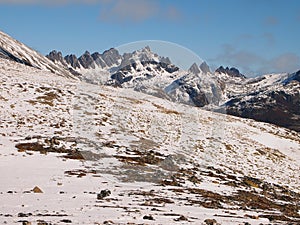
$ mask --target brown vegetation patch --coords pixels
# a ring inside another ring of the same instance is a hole
[[[125,163],[144,166],[147,164],[155,165],[162,161],[163,159],[160,154],[153,151],[151,151],[143,153],[136,151],[134,152],[139,154],[136,156],[121,156],[115,155],[116,158]]]
[[[158,110],[159,108],[160,112],[167,114],[171,114],[180,115],[182,114],[177,111],[170,109],[168,109],[164,107],[154,103],[152,103],[154,107],[155,106]]]
[[[60,146],[60,141],[54,137],[53,138],[45,139],[43,144],[41,141],[21,143],[16,144],[15,146],[18,150],[18,152],[22,152],[31,151],[39,152],[42,154],[53,153],[55,153],[66,154],[62,157],[70,159],[83,160],[85,159],[81,153],[80,151],[76,150],[68,149],[63,146]]]

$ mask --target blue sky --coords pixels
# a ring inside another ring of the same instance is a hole
[[[275,72],[293,72],[300,69],[300,46],[299,42],[300,32],[300,1],[295,0],[162,0],[52,0],[0,0],[1,13],[0,18],[0,29],[45,55],[54,49],[62,51],[64,55],[72,53],[80,55],[86,50],[93,52],[101,52],[112,47],[116,47],[127,43],[144,40],[159,40],[176,43],[189,49],[194,52],[211,66],[215,67],[220,65],[232,67],[236,67],[249,76]]]

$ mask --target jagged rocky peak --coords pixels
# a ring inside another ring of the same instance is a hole
[[[170,61],[169,57],[161,57],[160,62],[167,64],[172,64],[171,59]]]
[[[201,72],[200,69],[196,63],[193,63],[191,67],[189,68],[189,72],[193,73],[194,74],[199,74]]]
[[[211,72],[209,67],[207,63],[204,61],[200,64],[200,66],[199,67],[202,72],[205,73],[210,73]]]
[[[210,73],[210,69],[206,62],[204,60],[200,65],[199,67],[196,63],[193,63],[191,67],[190,67],[188,71],[195,74],[203,73],[205,74]]]
[[[67,63],[68,64],[75,69],[80,68],[80,64],[76,56],[77,55],[72,54],[70,55],[68,55],[64,57],[64,58]]]
[[[88,68],[92,68],[94,69],[95,67],[94,60],[89,52],[90,51],[86,51],[83,55],[78,58],[78,60],[83,67],[83,68],[88,69]]]
[[[62,53],[59,51],[54,50],[52,51],[47,55],[45,56],[49,59],[54,62],[59,62],[63,65],[65,66],[67,65],[65,59],[63,57]]]
[[[117,49],[113,48],[110,49],[105,51],[104,51],[101,57],[107,66],[110,67],[115,64],[121,59],[121,55],[119,53]]]
[[[156,62],[160,61],[157,59],[159,58],[157,54],[154,54],[151,50],[149,46],[144,47],[143,49],[139,50],[133,52],[133,56],[138,60],[141,62],[151,62],[156,61]]]
[[[142,51],[147,52],[151,52],[151,50],[149,46],[148,45],[146,46],[142,49]]]
[[[247,78],[244,75],[239,72],[239,70],[233,67],[231,68],[227,67],[225,68],[222,66],[220,66],[215,72],[220,74],[223,73],[228,75],[232,77],[234,77]]]

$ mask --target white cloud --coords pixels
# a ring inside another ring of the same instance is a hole
[[[116,1],[108,2],[108,4],[103,4],[102,9],[100,13],[100,16],[101,20],[117,22],[125,22],[130,21],[137,22],[141,21],[146,20],[158,14],[160,9],[160,5],[155,1],[139,0],[118,0]]]
[[[134,22],[139,22],[155,18],[158,18],[164,20],[174,21],[182,18],[182,12],[178,8],[173,5],[169,5],[165,7],[163,7],[160,1],[156,0],[111,0],[106,4],[102,4],[101,8],[100,17],[101,20],[106,21],[119,23]]]
[[[0,0],[0,4],[11,5],[39,5],[56,7],[58,6],[76,4],[96,4],[100,9],[100,19],[103,21],[115,22],[119,23],[130,22],[138,22],[147,20],[155,18],[172,21],[175,20],[182,19],[182,12],[178,8],[171,4],[163,6],[159,0]]]
[[[300,69],[300,57],[297,55],[293,53],[284,53],[268,61],[267,65],[266,66],[266,70],[270,70],[272,69],[276,72],[292,72]]]
[[[222,51],[216,58],[210,60],[215,64],[223,64],[223,66],[236,67],[242,71],[247,76],[255,76],[270,73],[293,72],[300,69],[300,58],[298,54],[292,53],[284,53],[276,56],[272,58],[268,59],[256,53],[244,50],[240,50],[231,45],[225,44]]]
[[[274,26],[278,24],[279,24],[279,19],[277,17],[273,16],[268,16],[270,17],[266,17],[264,21],[264,24],[268,26]]]

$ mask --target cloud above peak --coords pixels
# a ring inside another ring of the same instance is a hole
[[[173,21],[177,21],[183,18],[183,14],[179,8],[172,4],[162,4],[162,2],[158,0],[0,0],[0,5],[35,5],[53,7],[58,7],[62,6],[78,4],[85,5],[91,5],[93,4],[100,8],[100,20],[106,22],[120,23],[135,22],[140,22],[152,19],[158,18],[161,20]]]
[[[159,13],[160,8],[159,4],[155,1],[139,0],[129,0],[125,1],[119,0],[117,1],[110,1],[105,4],[103,4],[100,14],[100,19],[106,21],[122,22],[130,21],[134,21],[134,22],[146,20]]]
[[[168,20],[177,20],[182,18],[182,14],[180,10],[173,5],[170,5],[166,7],[163,7],[160,1],[154,0],[148,1],[150,0],[125,0],[127,1],[121,0],[108,0],[104,5],[103,3],[100,14],[100,18],[102,21],[111,22],[121,23],[132,22],[140,22],[156,18]]]
[[[267,26],[275,26],[279,24],[279,19],[277,17],[273,16],[268,16],[270,17],[266,17],[264,21],[264,24]]]
[[[272,58],[266,58],[256,53],[247,50],[243,50],[239,49],[234,46],[226,43],[223,47],[223,51],[215,58],[210,60],[215,63],[213,64],[218,64],[222,63],[226,64],[223,66],[232,66],[237,67],[242,70],[243,73],[247,76],[254,76],[271,73],[292,72],[299,70],[300,58],[297,54],[289,52],[283,53]]]

